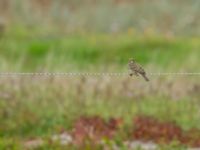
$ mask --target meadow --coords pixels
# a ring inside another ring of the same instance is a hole
[[[8,1],[0,0],[0,7],[4,5],[1,10],[4,17],[0,17],[0,149],[4,150],[39,149],[37,150],[92,149],[142,149],[135,146],[135,142],[142,142],[141,147],[149,142],[158,149],[168,150],[172,149],[183,150],[190,148],[200,147],[200,114],[199,110],[200,104],[199,100],[200,94],[199,74],[200,54],[199,21],[198,8],[199,0],[185,1],[161,1],[155,0],[150,4],[145,0],[141,1],[119,0],[97,2],[88,0],[81,5],[79,0],[73,1],[50,1],[46,0],[36,1]],[[150,79],[148,83],[139,77],[129,77],[127,63],[132,56],[145,68]],[[73,75],[6,75],[1,73],[76,73]],[[195,74],[180,74],[182,73],[197,73]],[[160,20],[164,18],[165,24]],[[177,9],[180,4],[182,9]]]
[[[43,138],[48,141],[51,136],[63,130],[72,130],[74,121],[81,116],[100,116],[107,120],[111,117],[124,118],[124,123],[123,127],[126,137],[129,132],[128,127],[130,128],[133,118],[139,114],[149,115],[165,121],[174,121],[186,130],[199,127],[199,77],[197,76],[172,75],[164,76],[150,76],[151,81],[148,84],[139,78],[132,78],[125,74],[120,76],[55,76],[1,76],[1,132],[1,144],[2,149],[9,147],[15,148],[20,147],[22,141],[33,138]],[[8,35],[1,39],[1,72],[83,72],[95,73],[108,72],[127,73],[127,61],[131,55],[146,68],[148,72],[158,73],[161,72],[193,72],[198,71],[200,42],[198,38],[183,38],[147,37],[143,36],[139,37],[127,33],[118,35],[108,35],[72,36],[68,37],[44,39],[31,39],[28,35],[16,37]],[[39,148],[44,149],[49,144]]]

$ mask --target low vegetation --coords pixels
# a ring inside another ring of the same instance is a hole
[[[16,1],[8,0],[0,0],[0,113],[0,149],[11,150],[31,149],[40,150],[84,149],[88,150],[103,149],[143,149],[151,147],[155,149],[168,150],[174,149],[183,150],[200,146],[199,109],[200,86],[199,81],[200,48],[199,11],[199,0],[193,0],[172,0],[164,1],[154,0],[150,2],[146,0],[109,0],[96,1],[88,0],[83,3],[78,0],[58,1],[44,0],[20,0]],[[127,62],[130,57],[134,58],[146,69],[150,82],[145,82],[141,77],[128,77]],[[39,75],[6,75],[1,73],[13,73],[18,72],[83,73],[93,73],[93,75],[80,74],[59,76]],[[102,73],[118,73],[118,75],[107,75]],[[195,74],[173,74],[178,72]],[[169,74],[159,74],[160,72]]]

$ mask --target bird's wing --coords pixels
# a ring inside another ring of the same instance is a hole
[[[138,65],[138,66],[140,73],[143,73],[144,75],[145,71],[141,65]]]

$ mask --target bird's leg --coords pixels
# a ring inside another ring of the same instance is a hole
[[[134,74],[132,70],[129,70],[129,75],[132,76],[134,75],[132,74]]]
[[[133,71],[132,71],[128,74],[131,76],[136,75],[134,76],[139,76],[139,74],[137,72]]]
[[[128,74],[131,76],[133,76],[133,73],[131,72]]]

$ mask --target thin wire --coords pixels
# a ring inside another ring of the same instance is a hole
[[[11,76],[125,76],[129,75],[129,73],[117,72],[108,72],[104,73],[100,72],[92,73],[94,72],[1,72],[0,75],[0,77]],[[200,76],[200,72],[159,72],[155,73],[147,73],[148,75],[153,76]]]

